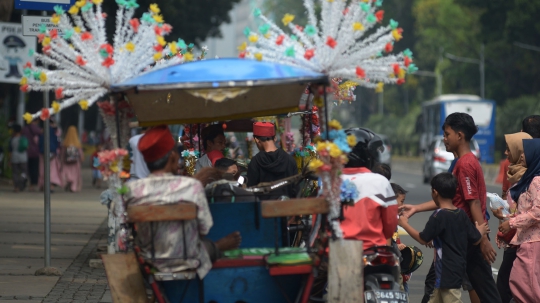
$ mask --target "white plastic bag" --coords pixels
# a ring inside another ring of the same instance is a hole
[[[489,202],[490,207],[492,210],[496,210],[501,207],[503,207],[502,211],[504,215],[508,215],[510,214],[509,209],[509,204],[495,193],[487,193],[487,198]]]

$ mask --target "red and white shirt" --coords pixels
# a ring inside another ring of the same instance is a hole
[[[389,182],[384,176],[372,173],[368,168],[345,168],[341,177],[343,181],[348,180],[356,185],[359,195],[353,206],[344,206],[343,211],[344,219],[341,223],[341,228],[346,239],[362,240],[364,249],[376,246],[383,246],[387,245],[387,239],[391,238],[397,228],[398,214],[398,207],[395,194]]]

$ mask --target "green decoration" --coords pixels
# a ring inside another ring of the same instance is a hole
[[[418,71],[418,69],[414,63],[410,63],[412,64],[409,64],[407,71],[407,72],[411,74],[417,71]]]
[[[396,21],[392,19],[390,21],[390,26],[392,29],[396,29],[398,26],[400,24]]]
[[[285,55],[289,57],[293,57],[295,56],[295,52],[294,47],[290,46],[292,47],[287,48],[285,52]]]
[[[309,36],[313,36],[317,33],[317,29],[312,25],[307,25],[304,30],[305,34]]]
[[[54,6],[54,10],[57,15],[61,15],[64,14],[65,11],[63,10],[62,6],[56,5]]]
[[[262,35],[266,35],[270,29],[270,25],[268,24],[264,24],[259,27],[259,31]]]
[[[360,5],[361,9],[365,12],[369,12],[370,8],[371,8],[369,4],[367,3],[364,2],[360,3]]]

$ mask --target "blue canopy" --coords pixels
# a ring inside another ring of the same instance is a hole
[[[147,73],[112,87],[113,91],[122,92],[133,107],[140,125],[177,124],[197,123],[240,119],[283,114],[300,109],[301,97],[308,84],[328,84],[328,76],[289,65],[242,59],[213,59],[175,65]]]
[[[112,86],[112,90],[117,92],[136,87],[141,90],[218,88],[233,87],[288,84],[298,82],[327,83],[328,77],[323,74],[293,66],[276,63],[234,58],[225,58],[223,59],[214,59],[190,62],[176,65],[153,71]]]

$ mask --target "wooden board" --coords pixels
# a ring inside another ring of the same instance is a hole
[[[139,265],[133,252],[127,254],[109,254],[101,256],[103,261],[111,293],[111,296],[114,303],[147,303],[148,301],[144,284],[144,280],[139,268]]]
[[[185,203],[181,203],[166,205],[151,205],[129,206],[127,208],[127,217],[129,223],[160,221],[167,221],[190,220],[197,218],[197,207],[194,203]]]
[[[363,291],[364,287],[363,278],[363,241],[338,239],[334,241],[329,241],[329,258],[328,281],[328,303],[347,303],[351,302],[364,303],[364,298]]]
[[[294,199],[282,201],[280,200],[270,200],[261,202],[261,206],[262,216],[265,218],[282,217],[300,215],[321,214],[325,214],[329,212],[329,203],[323,198],[306,198],[302,199]]]

